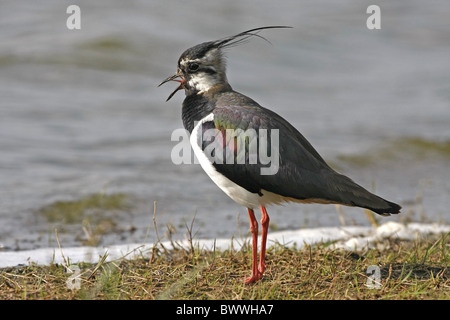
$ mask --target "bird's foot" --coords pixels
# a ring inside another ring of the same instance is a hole
[[[266,268],[266,266],[265,262],[260,262],[258,268],[258,272],[261,276],[262,278],[262,275],[264,272]]]
[[[263,274],[262,273],[258,271],[256,274],[252,274],[252,276],[250,277],[245,278],[244,283],[246,284],[250,284],[258,281],[262,278]]]

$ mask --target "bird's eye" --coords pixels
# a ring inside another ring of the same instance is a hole
[[[194,72],[198,70],[199,69],[199,65],[196,63],[189,63],[188,68],[190,72]]]

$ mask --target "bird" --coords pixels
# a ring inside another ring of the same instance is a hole
[[[288,202],[306,203],[337,204],[368,209],[383,216],[400,213],[401,206],[373,194],[346,176],[339,173],[330,167],[303,135],[285,119],[276,113],[262,106],[251,98],[234,90],[227,80],[225,50],[243,44],[256,37],[269,42],[266,38],[260,35],[261,30],[292,28],[289,26],[267,26],[250,29],[234,35],[211,41],[203,42],[184,51],[178,59],[177,72],[163,80],[158,86],[174,81],[179,84],[165,101],[169,101],[180,89],[186,91],[181,113],[183,125],[190,135],[190,144],[201,166],[217,186],[221,189],[233,200],[248,210],[252,240],[252,274],[244,279],[245,284],[255,283],[262,278],[266,269],[266,244],[270,219],[266,207],[270,205],[281,205]],[[258,223],[254,210],[261,209],[261,247],[258,263]]]

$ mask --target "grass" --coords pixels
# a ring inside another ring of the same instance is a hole
[[[131,207],[131,200],[129,195],[122,193],[106,194],[102,192],[87,195],[77,199],[65,201],[57,201],[47,205],[37,210],[37,215],[44,217],[50,225],[60,226],[63,233],[70,225],[78,227],[81,224],[85,237],[84,245],[97,246],[100,242],[103,234],[112,233],[117,231],[115,215],[119,213],[128,211]]]
[[[198,247],[192,234],[194,219],[190,225],[186,224],[189,247],[183,247],[171,240],[173,249],[166,249],[159,240],[148,252],[143,252],[140,258],[130,260],[125,257],[106,263],[107,253],[94,264],[80,263],[75,265],[70,263],[70,257],[64,257],[64,263],[39,266],[31,263],[27,266],[0,268],[0,300],[12,299],[25,300],[75,299],[86,300],[115,300],[119,299],[138,300],[176,299],[185,300],[241,300],[266,299],[270,300],[365,299],[375,300],[450,299],[450,234],[417,239],[413,241],[401,241],[394,239],[384,239],[381,247],[375,244],[374,248],[386,248],[382,250],[348,251],[333,248],[332,243],[325,243],[298,248],[275,244],[268,249],[266,257],[267,267],[263,280],[251,285],[244,285],[243,279],[251,273],[251,244],[245,241],[241,249],[207,251]],[[83,223],[95,210],[106,211],[123,209],[127,204],[125,194],[94,194],[75,201],[57,202],[41,209],[40,213],[47,216],[49,220],[66,218],[74,223]],[[156,236],[160,240],[156,223],[156,202],[153,219]],[[89,225],[83,225],[86,233],[95,235],[97,231],[89,229]],[[376,226],[378,222],[367,215],[370,222]]]
[[[45,216],[48,222],[71,223],[79,223],[88,217],[95,218],[96,214],[114,210],[122,210],[127,208],[127,198],[126,194],[119,193],[115,194],[94,193],[73,201],[57,201],[38,210],[38,214]]]
[[[450,155],[450,141],[434,141],[417,137],[409,137],[405,138],[390,140],[376,148],[362,154],[357,154],[341,155],[337,157],[339,161],[350,164],[353,166],[366,167],[380,163],[380,160],[388,159],[400,161],[406,157],[409,161],[414,160],[424,161],[424,160],[432,158],[442,158],[447,160]]]
[[[150,258],[140,258],[132,260],[120,259],[105,263],[106,256],[99,258],[99,264],[78,264],[72,273],[63,265],[38,266],[32,264],[22,267],[0,269],[0,299],[139,299],[271,299],[275,300],[322,299],[450,299],[450,271],[448,267],[450,260],[450,238],[448,234],[434,238],[406,241],[388,240],[388,249],[382,251],[372,250],[354,252],[332,249],[329,243],[303,247],[299,249],[276,244],[267,251],[267,270],[262,280],[252,285],[243,285],[243,279],[250,274],[251,262],[251,252],[248,243],[241,250],[207,251],[198,248],[192,240],[190,248],[177,247],[171,251],[156,245],[152,250]],[[369,271],[372,265],[379,271],[380,283],[373,282],[374,276]],[[69,289],[68,284],[78,282],[77,288]]]

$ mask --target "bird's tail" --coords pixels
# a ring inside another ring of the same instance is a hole
[[[370,192],[361,186],[357,184],[347,177],[339,174],[340,186],[338,192],[335,193],[338,199],[338,202],[350,206],[355,206],[365,208],[370,210],[376,213],[381,215],[388,216],[391,214],[396,214],[400,213],[401,206],[393,202],[384,199]]]

